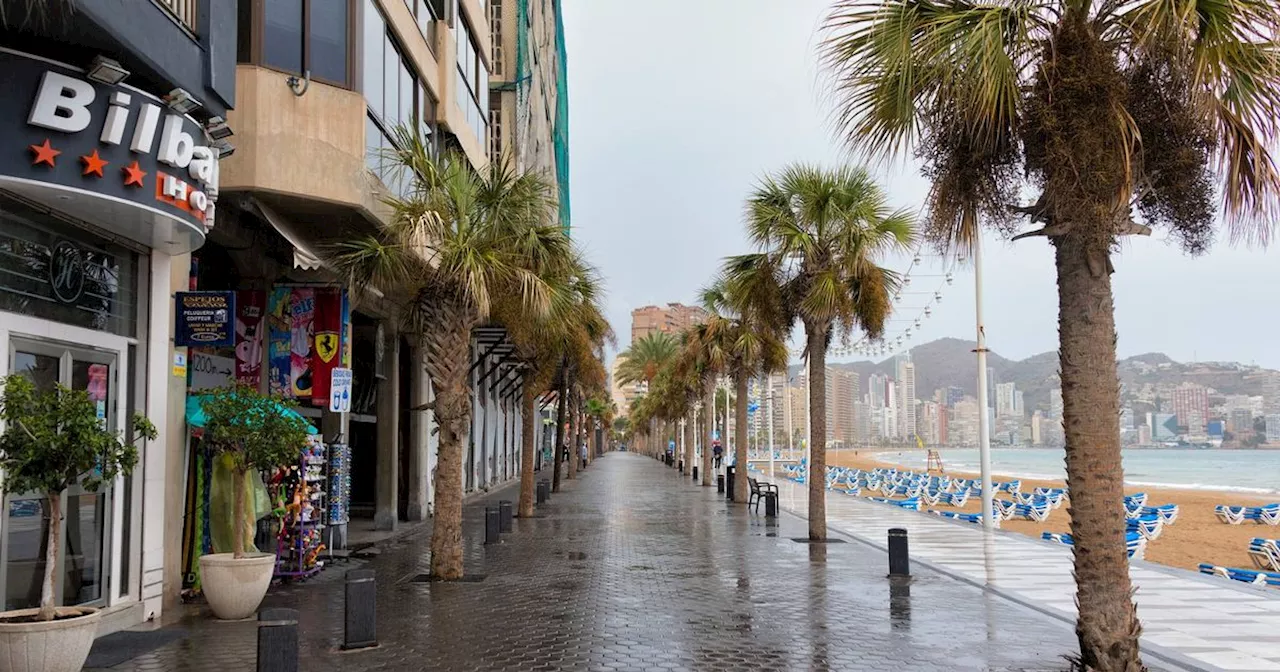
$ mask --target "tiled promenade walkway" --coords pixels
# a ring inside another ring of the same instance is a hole
[[[335,670],[870,670],[875,672],[949,670],[1066,670],[1064,656],[1075,651],[1071,625],[964,582],[918,566],[909,589],[890,589],[885,553],[859,542],[812,546],[789,539],[805,535],[805,522],[786,514],[776,524],[725,503],[712,488],[697,488],[654,460],[619,452],[600,459],[530,520],[520,520],[500,547],[467,546],[468,571],[487,576],[480,583],[418,584],[407,580],[425,569],[426,530],[399,539],[368,565],[377,571],[380,648],[360,653],[333,653],[341,637],[341,582],[330,581],[287,588],[268,597],[268,604],[301,609],[301,669],[307,672]],[[190,636],[115,667],[116,671],[171,670],[249,671],[254,665],[254,624],[220,623],[199,615],[186,624]],[[479,510],[467,507],[467,539],[479,537]]]
[[[1149,663],[1161,663],[1152,653],[1170,662],[1201,669],[1246,670],[1280,670],[1280,589],[1261,588],[1139,561],[1130,565]],[[870,502],[839,493],[828,493],[828,520],[831,528],[883,547],[886,527],[903,527],[909,529],[911,556],[953,576],[984,586],[1070,622],[1075,619],[1075,584],[1071,573],[1072,557],[1068,548],[1010,533],[985,534],[977,526]],[[782,507],[803,516],[807,508],[807,487],[778,477]]]

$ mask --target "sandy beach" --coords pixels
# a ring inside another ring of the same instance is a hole
[[[1221,523],[1213,514],[1214,507],[1219,504],[1254,505],[1269,503],[1280,498],[1266,499],[1240,493],[1141,487],[1126,488],[1126,493],[1143,492],[1148,493],[1148,505],[1174,503],[1179,505],[1180,513],[1174,525],[1165,527],[1160,537],[1148,543],[1145,560],[1196,571],[1202,561],[1225,566],[1249,568],[1253,566],[1247,552],[1248,541],[1255,537],[1280,538],[1280,527],[1247,523],[1238,526]],[[1054,510],[1046,523],[1017,520],[1002,521],[1003,529],[1039,538],[1042,532],[1068,532],[1070,527],[1069,504],[1064,504],[1061,508]],[[828,452],[829,465],[868,469],[897,466],[890,463],[875,460],[865,454],[858,455],[852,450],[833,450]],[[1065,487],[1061,481],[1022,479],[1022,491],[1028,492],[1035,487]],[[981,502],[973,498],[962,510],[969,512],[980,511]],[[977,478],[977,473],[947,470],[949,475]],[[997,480],[1009,480],[1001,475]]]

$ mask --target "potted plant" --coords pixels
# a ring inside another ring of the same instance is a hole
[[[24,375],[14,374],[3,379],[3,393],[0,397],[0,416],[4,429],[0,437],[0,487],[9,494],[32,492],[44,493],[44,508],[49,520],[40,607],[0,613],[0,660],[8,663],[0,668],[14,672],[74,672],[81,669],[92,645],[101,613],[92,607],[63,607],[55,604],[55,576],[59,546],[63,537],[62,496],[65,490],[78,483],[91,492],[114,481],[118,475],[130,473],[139,456],[135,444],[123,440],[120,433],[109,430],[86,391],[58,387],[43,391]],[[137,414],[132,421],[134,440],[155,439],[157,431],[147,419]]]
[[[204,445],[214,455],[223,454],[230,457],[234,484],[233,552],[206,554],[199,558],[203,591],[214,614],[220,619],[235,620],[247,618],[255,613],[265,594],[274,573],[276,558],[274,553],[245,553],[246,540],[252,528],[246,517],[248,490],[245,477],[251,470],[268,471],[297,461],[306,443],[309,425],[292,409],[291,403],[278,396],[266,395],[251,387],[237,386],[214,391],[201,402],[204,415]]]

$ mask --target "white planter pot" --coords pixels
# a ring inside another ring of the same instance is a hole
[[[79,672],[83,667],[95,638],[101,613],[98,609],[76,607],[58,607],[58,615],[80,613],[84,616],[44,622],[10,623],[0,622],[0,672]],[[40,611],[34,608],[0,613],[0,618],[33,615]]]
[[[199,559],[201,572],[201,583],[207,602],[217,618],[227,620],[238,620],[247,618],[255,614],[270,584],[274,571],[276,558],[275,554],[257,553],[246,554],[237,560],[232,553],[202,555]]]

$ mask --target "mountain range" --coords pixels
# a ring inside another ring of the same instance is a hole
[[[1128,397],[1146,387],[1171,388],[1185,382],[1193,382],[1213,388],[1223,395],[1263,395],[1266,380],[1275,379],[1274,372],[1254,366],[1230,362],[1179,363],[1162,353],[1147,353],[1122,359],[1118,363],[1120,378]],[[931,399],[936,389],[954,386],[976,398],[975,342],[956,338],[943,338],[913,347],[910,352],[916,373],[916,396],[921,399]],[[1023,392],[1027,413],[1037,409],[1048,410],[1050,391],[1059,386],[1059,360],[1057,351],[1044,352],[1021,360],[1011,360],[989,350],[986,362],[995,374],[993,384],[1012,382]],[[874,373],[896,376],[894,357],[879,362],[863,361],[829,364],[833,368],[858,372],[861,388],[865,393],[868,376]],[[993,406],[995,392],[993,388],[989,393]]]

